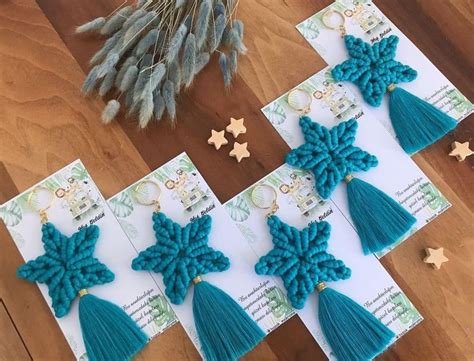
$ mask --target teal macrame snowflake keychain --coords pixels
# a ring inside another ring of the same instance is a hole
[[[88,359],[92,361],[125,361],[130,359],[146,345],[148,338],[131,318],[118,306],[88,293],[86,289],[114,281],[114,275],[106,266],[93,256],[95,245],[99,236],[99,228],[95,225],[87,226],[68,237],[59,232],[53,224],[48,222],[47,211],[54,201],[54,197],[49,190],[43,187],[38,187],[29,193],[28,202],[33,209],[39,212],[42,225],[42,237],[45,253],[34,260],[29,261],[17,269],[17,276],[28,281],[47,284],[52,302],[52,306],[56,317],[60,318],[67,315],[74,300],[79,296],[79,319]],[[48,192],[51,196],[51,200],[47,206],[38,209],[32,206],[32,197],[39,192]]]
[[[310,171],[314,174],[316,190],[323,199],[329,198],[336,186],[343,180],[347,183],[347,187],[349,210],[361,242],[364,254],[367,254],[380,251],[396,242],[409,231],[416,221],[414,217],[394,200],[378,189],[368,183],[354,177],[353,172],[366,171],[378,164],[377,158],[365,151],[353,145],[358,124],[355,118],[342,122],[330,129],[312,121],[309,117],[303,114],[310,112],[310,103],[306,105],[302,108],[295,108],[291,103],[292,92],[299,91],[307,95],[310,102],[311,96],[301,89],[295,89],[289,93],[288,101],[289,106],[301,113],[299,123],[305,139],[305,143],[299,147],[290,151],[286,157],[286,163]]]
[[[193,312],[197,333],[207,361],[217,361],[236,360],[252,349],[264,338],[265,334],[241,306],[222,290],[201,279],[202,275],[212,272],[221,272],[227,270],[230,265],[229,259],[220,252],[213,249],[207,245],[211,226],[211,217],[207,215],[197,218],[183,227],[174,222],[161,212],[158,199],[161,191],[157,183],[147,180],[136,185],[135,200],[142,205],[151,205],[155,207],[152,217],[156,240],[156,244],[139,253],[138,257],[133,260],[132,266],[133,270],[143,270],[162,273],[165,286],[165,293],[173,304],[182,304],[190,285],[194,283]],[[141,188],[147,185],[156,187],[159,193],[156,199],[149,201],[141,199],[137,196]]]
[[[338,30],[343,38],[350,58],[332,69],[332,75],[336,81],[352,81],[360,90],[364,99],[369,105],[376,107],[380,106],[385,93],[389,92],[389,112],[393,127],[402,148],[409,154],[416,152],[435,142],[457,126],[456,120],[429,103],[395,85],[404,82],[411,82],[417,77],[417,73],[414,69],[395,60],[396,51],[399,40],[397,36],[391,35],[371,45],[351,35],[347,35],[344,25],[345,19],[344,14],[334,10],[330,10],[324,14],[322,19],[325,26],[329,28]],[[339,24],[334,24],[330,21],[335,17],[339,19]]]
[[[396,335],[368,311],[348,297],[326,286],[325,282],[329,282],[348,279],[351,275],[351,271],[342,261],[327,253],[328,241],[330,234],[330,224],[324,221],[312,223],[301,231],[282,222],[275,214],[278,208],[276,191],[270,186],[266,184],[261,184],[254,187],[252,194],[252,201],[256,207],[271,210],[267,215],[267,221],[274,247],[269,253],[261,257],[255,268],[256,274],[278,276],[282,278],[289,299],[295,309],[302,309],[309,295],[317,289],[319,297],[318,316],[322,331],[339,361],[370,360],[383,351]],[[269,205],[261,204],[256,201],[255,192],[261,187],[271,188],[273,201]]]

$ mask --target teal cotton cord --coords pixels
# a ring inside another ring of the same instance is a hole
[[[389,85],[412,81],[417,77],[417,73],[414,69],[395,60],[396,51],[399,40],[398,36],[392,35],[370,45],[362,40],[351,35],[345,35],[344,40],[350,58],[333,68],[332,75],[336,81],[350,81],[359,87],[365,101],[370,105],[376,107],[380,106],[384,95],[387,91]]]
[[[182,227],[162,213],[153,213],[152,219],[156,238],[156,244],[139,253],[138,257],[133,260],[132,265],[133,270],[147,270],[163,274],[163,281],[166,287],[165,292],[172,303],[177,304],[183,303],[188,288],[195,277],[211,272],[219,272],[227,270],[230,265],[230,261],[222,252],[216,251],[207,245],[211,226],[211,217],[206,215],[195,220]]]
[[[61,234],[52,223],[44,223],[42,227],[42,240],[45,253],[34,260],[28,262],[17,269],[17,276],[28,281],[47,284],[55,315],[59,318],[65,316],[69,311],[73,300],[77,297],[80,290],[90,288],[95,285],[105,284],[114,280],[114,274],[103,264],[93,257],[96,242],[99,235],[99,228],[94,225],[82,228],[70,237]]]
[[[345,266],[342,261],[327,253],[328,241],[330,234],[330,224],[324,221],[312,223],[301,231],[284,223],[277,216],[272,215],[267,220],[274,247],[269,253],[261,257],[255,268],[256,273],[260,275],[273,275],[281,277],[287,290],[287,295],[294,308],[302,309],[309,295],[314,291],[317,284],[322,282],[333,281],[350,278],[351,270]]]
[[[300,119],[300,125],[305,139],[305,143],[299,147],[289,152],[286,158],[286,162],[291,165],[311,171],[315,177],[315,183],[316,189],[320,196],[325,199],[329,198],[335,188],[346,176],[359,171],[366,171],[372,167],[376,166],[378,162],[376,157],[357,147],[353,146],[358,125],[357,121],[354,119],[339,123],[336,127],[329,129],[313,121],[308,117],[303,115]]]

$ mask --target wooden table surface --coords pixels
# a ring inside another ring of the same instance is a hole
[[[295,25],[332,2],[327,0],[241,0],[237,16],[245,22],[248,56],[240,58],[239,71],[230,93],[225,93],[216,59],[200,74],[193,88],[179,97],[178,127],[173,131],[165,121],[140,132],[133,121],[124,119],[109,126],[102,126],[98,118],[104,105],[102,100],[82,97],[80,87],[88,68],[87,61],[101,43],[92,37],[73,35],[74,27],[96,16],[105,15],[121,4],[123,0],[2,0],[0,8],[0,204],[77,158],[81,158],[105,197],[109,197],[183,151],[187,152],[220,200],[224,202],[282,164],[288,147],[260,112],[262,106],[323,68],[325,64],[295,29]],[[453,207],[382,259],[382,263],[426,319],[379,358],[386,360],[473,360],[474,254],[474,180],[472,168],[474,159],[461,163],[447,156],[452,140],[470,140],[474,132],[474,116],[462,123],[455,132],[413,157],[416,162],[452,203]],[[469,99],[474,100],[473,82],[474,46],[472,39],[473,6],[471,0],[380,0],[375,2],[382,10]],[[72,360],[73,356],[54,318],[36,287],[16,279],[15,270],[23,261],[2,222],[0,229],[0,360]],[[325,360],[324,354],[296,315],[267,337],[245,360]],[[224,152],[215,152],[206,142],[210,128],[224,128],[230,116],[245,117],[248,130],[243,139],[249,142],[252,157],[238,164]],[[153,340],[136,360],[198,360],[199,356],[179,323]],[[423,263],[424,247],[444,246],[450,261],[438,272]]]

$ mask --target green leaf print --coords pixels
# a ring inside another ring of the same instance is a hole
[[[457,89],[453,89],[447,93],[447,97],[449,100],[453,109],[461,115],[469,114],[473,109],[473,104]]]
[[[11,229],[10,228],[10,233],[16,245],[19,249],[23,247],[25,244],[26,243],[24,238],[21,233],[15,231]]]
[[[76,180],[83,180],[87,178],[88,178],[88,174],[82,164],[77,164],[72,168],[71,173],[71,177],[72,177]]]
[[[185,172],[190,172],[195,171],[195,167],[189,157],[185,156],[183,156],[179,161],[179,168],[183,170]]]
[[[160,295],[149,299],[148,302],[149,306],[152,308],[151,312],[155,325],[161,329],[165,328],[169,325],[175,321],[176,317],[170,305],[166,300],[164,296]]]
[[[236,199],[229,202],[226,205],[227,210],[233,220],[237,222],[242,222],[248,219],[248,218],[250,214],[250,209],[248,204],[244,197],[241,195],[236,198]]]
[[[253,231],[252,230],[252,229],[240,223],[238,223],[236,224],[243,236],[246,238],[247,242],[251,243],[255,243],[257,239],[257,237]]]
[[[420,315],[414,306],[407,297],[407,296],[400,292],[398,294],[391,298],[391,303],[395,306],[394,311],[401,323],[405,324],[409,324],[417,321],[420,319]]]
[[[61,184],[55,179],[51,178],[43,182],[41,185],[42,186],[53,192],[54,192],[59,188],[61,188]],[[33,197],[37,196],[38,192],[33,195]]]
[[[292,145],[294,138],[293,134],[291,133],[287,130],[283,128],[275,126],[275,128],[280,135],[285,141],[285,142],[291,146],[293,146]]]
[[[268,305],[274,317],[278,319],[283,319],[287,317],[292,314],[293,308],[290,303],[286,296],[279,287],[274,287],[267,290],[266,289],[265,296],[269,301]]]
[[[10,203],[0,208],[0,218],[2,218],[4,222],[7,227],[13,227],[20,223],[22,219],[22,213],[21,209],[16,201],[11,201]]]
[[[312,40],[316,39],[319,35],[319,30],[318,23],[313,20],[311,18],[298,25],[298,28],[302,35],[308,40]]]
[[[449,205],[448,201],[432,183],[425,183],[420,186],[420,190],[423,194],[429,208],[433,210],[442,209]]]
[[[118,196],[114,198],[110,201],[110,205],[115,216],[117,217],[124,218],[130,215],[134,209],[132,200],[130,196],[128,194],[126,190],[125,192],[123,192]]]
[[[138,231],[134,225],[128,222],[123,219],[120,219],[118,220],[124,232],[125,232],[129,239],[133,239],[137,238],[138,234]]]
[[[280,100],[277,100],[264,109],[264,113],[269,120],[271,124],[275,125],[279,125],[283,123],[286,119],[286,112],[284,108],[280,103]]]

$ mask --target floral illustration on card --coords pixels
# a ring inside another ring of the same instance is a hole
[[[175,314],[170,305],[166,300],[165,297],[161,295],[156,296],[148,299],[148,304],[151,308],[151,316],[153,317],[153,321],[158,330],[157,332],[161,332],[168,327],[176,322],[176,318]]]
[[[457,114],[452,115],[459,120],[463,118],[466,114],[470,114],[473,110],[473,105],[458,89],[454,88],[446,92],[448,97],[449,101],[452,108]]]
[[[398,320],[404,325],[415,324],[422,319],[418,311],[410,301],[406,295],[399,291],[397,294],[391,297],[391,302],[394,306],[394,311],[397,316]]]
[[[450,206],[450,204],[444,196],[430,181],[421,185],[420,186],[420,190],[429,208],[434,211],[438,210],[442,210]]]
[[[281,320],[285,320],[295,312],[290,302],[282,290],[279,287],[275,286],[270,288],[265,291],[265,297],[268,301],[268,305],[272,314],[276,319]]]

